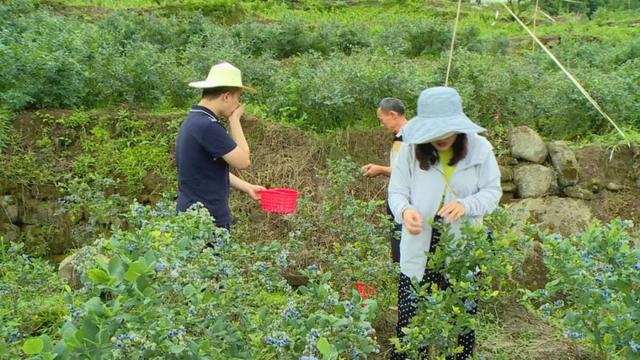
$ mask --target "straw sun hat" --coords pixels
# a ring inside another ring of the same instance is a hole
[[[201,81],[197,81],[189,83],[189,87],[200,88],[232,87],[241,88],[252,93],[256,93],[255,89],[243,85],[240,70],[234,66],[224,61],[223,63],[217,64],[211,67],[210,71],[206,79]]]

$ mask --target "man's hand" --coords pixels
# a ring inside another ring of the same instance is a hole
[[[240,104],[231,114],[229,117],[229,121],[239,121],[242,115],[244,114],[245,104]]]
[[[450,223],[454,222],[464,215],[465,210],[463,205],[456,201],[451,201],[443,206],[436,214],[446,219]]]
[[[390,170],[389,172],[389,168],[382,166],[374,164],[366,164],[368,165],[364,165],[361,169],[363,173],[363,176],[370,177],[376,177],[382,175],[389,176]]]
[[[261,190],[265,190],[267,189],[263,186],[251,184],[248,184],[246,191],[246,192],[253,200],[258,201],[260,200],[260,195],[259,191]]]
[[[412,235],[418,235],[422,232],[423,228],[423,221],[422,217],[419,212],[413,209],[407,209],[402,213],[403,220],[403,224]]]
[[[247,182],[241,179],[232,173],[230,173],[229,176],[230,184],[233,188],[241,191],[249,195],[252,199],[257,201],[260,200],[260,196],[259,191],[261,190],[265,190],[265,187],[259,185],[255,185]]]

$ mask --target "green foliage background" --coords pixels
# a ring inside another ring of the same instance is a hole
[[[0,45],[0,60],[4,65],[0,75],[0,102],[10,110],[53,107],[72,108],[112,107],[124,103],[130,106],[156,109],[183,108],[197,99],[198,92],[185,86],[188,82],[205,77],[211,64],[227,60],[242,69],[245,81],[260,91],[248,101],[261,116],[320,131],[356,126],[376,126],[372,111],[382,97],[395,96],[404,100],[412,112],[418,93],[427,86],[443,85],[454,9],[450,2],[435,2],[428,7],[419,1],[371,2],[299,1],[285,2],[211,2],[185,1],[178,4],[160,1],[127,2],[129,7],[141,6],[143,10],[118,9],[123,4],[113,1],[70,1],[48,2],[20,0],[0,4],[0,24],[3,29]],[[541,50],[533,51],[524,31],[497,8],[465,5],[457,40],[451,84],[462,92],[468,114],[486,127],[527,123],[548,134],[573,138],[590,133],[608,132],[609,126]],[[537,34],[560,38],[553,50],[618,124],[636,127],[640,125],[640,31],[633,25],[636,0],[623,7],[601,2],[591,16],[554,23],[540,19]],[[521,1],[521,16],[530,22],[533,10]],[[69,5],[106,6],[86,9]],[[553,0],[543,8],[553,9]],[[576,12],[584,9],[562,8]]]

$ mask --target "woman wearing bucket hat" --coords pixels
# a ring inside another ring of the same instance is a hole
[[[203,81],[191,82],[189,86],[202,89],[202,97],[199,103],[193,106],[186,119],[181,126],[176,145],[176,161],[178,173],[178,190],[177,211],[184,211],[197,202],[202,203],[209,211],[217,226],[229,229],[232,218],[229,206],[229,198],[230,186],[247,193],[255,200],[259,199],[258,191],[265,188],[249,183],[229,173],[229,166],[239,169],[247,168],[250,164],[250,153],[240,120],[245,108],[240,101],[240,96],[243,91],[255,92],[255,90],[243,85],[240,70],[228,63],[220,63],[212,67],[207,78]],[[221,116],[229,120],[229,134],[220,120]]]
[[[432,227],[429,220],[451,222],[454,234],[459,234],[461,219],[479,223],[484,215],[491,213],[497,206],[502,193],[500,186],[500,173],[491,144],[477,133],[486,131],[474,123],[464,114],[459,94],[453,88],[443,87],[426,88],[419,96],[416,115],[403,129],[403,144],[391,173],[389,188],[389,203],[396,221],[403,224],[400,247],[400,268],[397,336],[402,339],[403,335],[402,328],[407,326],[415,313],[415,290],[410,280],[415,279],[422,285],[435,283],[441,288],[449,287],[448,281],[442,274],[430,271],[426,266],[428,254],[434,252],[440,237],[438,230]],[[476,335],[471,331],[459,336],[458,341],[464,352],[457,354],[457,359],[465,359],[472,356]],[[405,355],[394,352],[392,359],[404,359]]]

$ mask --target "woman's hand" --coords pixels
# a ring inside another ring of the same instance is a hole
[[[436,214],[442,217],[450,223],[452,223],[456,221],[465,214],[465,209],[463,205],[456,201],[451,201],[443,206]]]
[[[403,220],[403,224],[412,235],[418,235],[422,232],[423,228],[423,221],[422,217],[419,212],[413,209],[407,209],[402,213]]]

